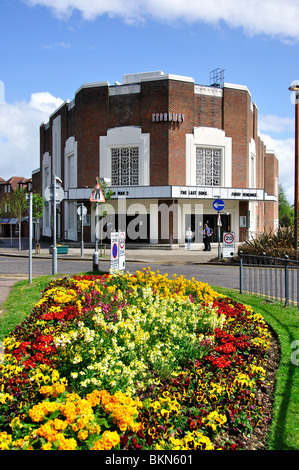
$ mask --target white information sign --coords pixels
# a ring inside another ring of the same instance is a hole
[[[123,232],[112,232],[111,235],[111,271],[117,270],[118,271],[125,269],[125,233]]]
[[[234,257],[235,253],[235,236],[233,232],[226,232],[224,233],[223,234],[223,257]]]

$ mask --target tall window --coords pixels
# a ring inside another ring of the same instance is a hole
[[[196,185],[201,186],[221,186],[221,155],[222,153],[221,149],[213,148],[208,148],[196,147]]]
[[[139,185],[139,147],[125,147],[123,148],[111,148],[111,179],[112,185],[119,186],[124,186]]]
[[[76,229],[76,219],[77,221],[76,212],[76,207],[75,203],[71,202],[69,202],[68,205],[68,228],[69,230],[73,230]]]
[[[75,159],[74,154],[70,154],[72,155],[68,155],[66,159],[66,189],[72,188],[76,187],[76,177],[75,170],[76,172],[75,163]]]

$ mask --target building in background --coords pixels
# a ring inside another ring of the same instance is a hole
[[[111,229],[126,230],[127,242],[160,243],[184,243],[187,226],[192,226],[195,242],[202,242],[203,224],[207,222],[216,232],[218,216],[212,204],[219,197],[225,204],[221,217],[221,231],[234,231],[236,242],[278,226],[278,159],[274,152],[267,150],[258,133],[258,111],[247,86],[224,83],[214,83],[209,86],[197,85],[191,77],[172,75],[157,72],[123,75],[123,83],[111,85],[107,82],[85,84],[80,87],[71,102],[67,101],[50,116],[48,121],[40,126],[40,168],[32,175],[34,188],[39,187],[42,194],[53,181],[53,174],[61,179],[66,198],[58,205],[57,218],[58,234],[68,240],[81,240],[76,206],[83,202],[87,209],[84,231],[85,241],[95,241],[95,216],[90,197],[98,177],[108,179],[114,194],[109,202],[108,215],[103,222],[101,238],[108,239]],[[51,238],[51,204],[46,204],[43,220],[43,236]]]
[[[5,199],[5,196],[12,193],[17,189],[26,189],[32,183],[32,179],[22,177],[14,176],[6,180],[0,177],[0,204],[3,199]],[[3,212],[0,216],[0,233],[2,237],[16,236],[19,228],[18,223],[18,219],[9,216],[9,207],[6,208],[4,203]],[[22,236],[28,236],[28,224],[27,219],[25,216],[22,225]],[[5,217],[2,216],[6,213]]]

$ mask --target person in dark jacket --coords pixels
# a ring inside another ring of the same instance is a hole
[[[204,251],[211,251],[211,247],[210,243],[212,235],[213,235],[213,229],[208,226],[208,224],[206,224],[204,225],[203,236],[204,245],[205,245]]]

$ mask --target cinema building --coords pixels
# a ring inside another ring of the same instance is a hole
[[[267,150],[258,133],[258,111],[246,86],[229,84],[207,86],[197,85],[192,78],[157,72],[123,75],[123,83],[111,85],[107,82],[84,84],[77,91],[72,102],[67,101],[49,117],[49,121],[40,126],[40,169],[33,174],[33,182],[43,194],[55,175],[63,182],[64,198],[57,207],[57,233],[67,240],[79,241],[81,237],[77,211],[78,204],[83,203],[87,210],[84,225],[84,241],[93,242],[95,238],[95,205],[89,201],[98,177],[109,181],[113,194],[106,207],[108,214],[101,224],[101,239],[108,241],[111,230],[126,230],[128,243],[177,244],[185,243],[185,229],[191,224],[195,242],[202,242],[202,229],[205,222],[216,229],[219,216],[212,203],[219,197],[226,204],[221,213],[221,231],[233,231],[237,242],[278,225],[278,160],[276,154]],[[52,204],[46,203],[43,220],[43,237],[51,237],[51,218]]]

